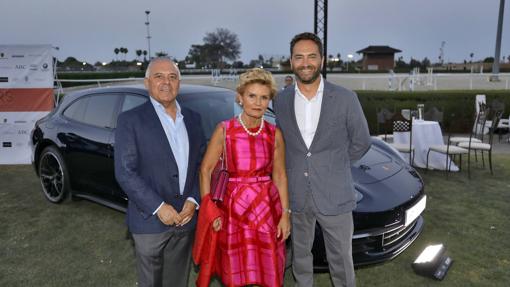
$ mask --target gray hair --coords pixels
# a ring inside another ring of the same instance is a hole
[[[158,57],[152,58],[148,65],[146,70],[145,73],[145,78],[149,78],[150,76],[150,71],[154,63],[162,61],[167,61],[171,63],[176,69],[178,73],[178,77],[180,81],[181,77],[181,75],[180,70],[177,64],[169,57],[165,56],[160,56],[162,57]]]

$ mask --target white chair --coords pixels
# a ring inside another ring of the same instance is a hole
[[[508,119],[501,119],[499,123],[497,128],[501,130],[505,130],[507,131],[507,135],[510,131],[510,115]],[[501,141],[501,133],[499,136],[499,141]],[[507,141],[510,142],[510,137],[509,138],[508,136]]]
[[[458,144],[459,147],[468,149],[468,175],[470,178],[470,157],[471,151],[475,152],[480,151],[482,156],[482,161],[484,168],[485,166],[483,155],[484,152],[487,152],[489,157],[489,165],[491,174],[493,174],[492,160],[493,138],[494,132],[500,120],[502,115],[502,111],[498,111],[494,113],[492,123],[489,134],[489,143],[477,142],[470,141],[468,142],[462,142]],[[480,116],[479,119],[484,120],[482,116]]]
[[[470,150],[460,147],[456,146],[456,144],[452,144],[451,140],[451,127],[448,132],[448,136],[446,144],[438,145],[433,145],[429,147],[427,154],[426,168],[428,171],[429,165],[429,156],[431,152],[439,153],[445,155],[446,160],[445,169],[446,175],[448,178],[448,174],[451,170],[451,164],[453,160],[450,156],[454,157],[458,155],[460,159],[459,160],[459,172],[462,165],[462,154],[468,154]],[[450,122],[453,122],[454,115],[452,114]]]
[[[485,132],[486,117],[484,116],[488,113],[488,109],[485,103],[480,103],[476,110],[474,119],[474,123],[470,137],[451,137],[450,142],[457,145],[462,142],[469,142],[482,143]]]

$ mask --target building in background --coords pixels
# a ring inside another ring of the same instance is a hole
[[[362,63],[362,70],[367,71],[385,71],[389,70],[394,69],[395,65],[394,55],[403,51],[387,46],[372,46],[372,45],[356,52],[359,54],[363,54]]]

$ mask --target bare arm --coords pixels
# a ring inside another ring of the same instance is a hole
[[[285,164],[285,147],[283,137],[281,131],[277,127],[275,137],[275,143],[274,160],[272,176],[273,181],[276,186],[278,190],[283,210],[282,216],[279,222],[277,236],[282,237],[282,241],[286,240],[290,234],[290,215],[288,193],[288,185]]]

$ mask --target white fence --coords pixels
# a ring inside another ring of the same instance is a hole
[[[499,81],[490,81],[492,74],[434,74],[428,73],[426,74],[328,74],[328,80],[335,83],[354,90],[384,90],[407,91],[445,90],[469,90],[500,89],[498,90],[510,89],[510,73],[499,74]]]
[[[431,73],[423,74],[416,73],[412,74],[393,74],[389,73],[381,74],[343,74],[333,73],[327,75],[327,80],[352,90],[415,91],[438,90],[490,90],[494,89],[503,90],[510,90],[510,73],[503,73],[499,74],[499,81],[490,81],[492,74],[489,73],[485,74],[472,73],[434,74]],[[210,75],[182,75],[182,82],[186,84],[195,84],[220,86],[233,89],[237,83],[239,71],[232,70],[227,74],[214,70]],[[123,84],[131,82],[143,83],[143,78],[124,78],[122,79],[105,79],[83,80],[55,80],[60,88],[60,83],[67,82],[87,82],[95,86]],[[274,74],[276,81],[279,86],[283,86],[284,77],[289,74]],[[60,93],[63,89],[58,89]]]

